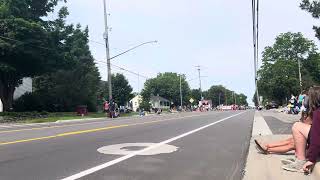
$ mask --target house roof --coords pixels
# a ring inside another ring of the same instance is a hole
[[[150,99],[152,101],[159,101],[170,102],[170,101],[160,96],[151,96]]]
[[[143,97],[140,95],[138,95],[136,96],[129,101],[130,102],[134,101],[135,100],[142,100]]]

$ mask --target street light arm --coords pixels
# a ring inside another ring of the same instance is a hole
[[[153,43],[157,43],[159,41],[148,41],[150,42],[145,42],[141,44],[131,48],[121,53],[110,58],[110,60],[111,60],[122,55],[127,53],[137,48],[147,44]]]

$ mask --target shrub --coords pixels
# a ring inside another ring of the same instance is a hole
[[[40,96],[34,93],[26,93],[16,100],[14,102],[13,106],[15,111],[17,112],[34,111],[42,111],[44,108],[44,104],[43,106],[42,100]]]

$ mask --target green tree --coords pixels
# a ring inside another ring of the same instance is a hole
[[[123,74],[121,74],[117,73],[116,75],[112,74],[111,79],[112,77],[112,87],[113,97],[116,103],[117,103],[120,105],[127,105],[125,104],[134,97],[133,92],[132,94],[133,89],[130,85],[128,81]],[[100,96],[106,98],[104,99],[109,99],[108,92],[108,82],[102,81],[100,87]]]
[[[304,10],[308,12],[312,15],[313,18],[318,19],[320,18],[320,2],[318,1],[312,0],[314,1],[306,0],[302,0],[302,4],[301,2],[300,7],[303,11]],[[316,36],[319,40],[320,38],[320,27],[316,26],[313,26],[313,30],[314,29],[316,33]]]
[[[216,106],[217,106],[221,104],[226,104],[226,95],[227,89],[221,85],[216,85],[218,86],[211,86],[208,90],[206,94],[207,97],[205,98],[212,100],[213,105]],[[220,104],[219,103],[220,101]]]
[[[195,102],[192,104],[198,104],[198,103],[201,99],[201,93],[199,89],[192,89],[190,92],[190,98],[194,99]]]
[[[82,29],[79,23],[75,28],[72,24],[68,26],[65,22],[65,19],[69,13],[66,7],[62,7],[58,15],[58,19],[51,21],[49,25],[46,25],[48,35],[50,38],[50,43],[55,44],[55,49],[50,49],[49,51],[58,52],[54,59],[46,64],[46,66],[50,66],[52,69],[33,78],[34,81],[35,91],[32,95],[23,96],[22,100],[18,100],[16,104],[17,109],[21,111],[21,107],[26,107],[26,110],[66,111],[74,111],[77,105],[87,105],[90,111],[95,111],[97,104],[97,93],[100,80],[100,75],[92,57],[88,44],[88,28]],[[31,101],[33,97],[34,105],[35,103],[39,104],[32,107],[38,107],[35,109],[30,109],[27,103]],[[21,105],[18,103],[24,103]]]
[[[263,96],[265,100],[274,100],[280,103],[284,103],[286,99],[290,97],[291,93],[296,95],[300,93],[298,60],[302,62],[301,70],[302,74],[302,81],[303,89],[307,89],[310,85],[314,84],[317,78],[309,67],[315,60],[318,56],[316,50],[316,46],[313,41],[307,39],[303,37],[302,33],[295,33],[287,32],[289,33],[280,34],[276,39],[275,43],[271,46],[267,46],[263,52],[262,60],[263,64],[258,72],[258,86],[261,96]]]
[[[228,105],[237,103],[235,104],[239,105],[247,105],[247,96],[246,96],[243,94],[238,94],[233,91],[230,90],[221,85],[215,85],[210,87],[206,94],[206,98],[212,100],[213,105],[216,106],[217,106],[221,104],[226,104]]]
[[[319,77],[320,71],[320,58],[319,54],[315,54],[311,56],[307,59],[309,60],[302,64],[305,66],[308,71],[308,75],[310,75],[317,84],[320,84],[320,75]],[[318,1],[303,0],[301,4],[300,5],[301,9],[302,9],[308,12],[312,15],[313,18],[318,19],[320,18],[320,2]],[[313,26],[313,28],[315,31],[316,36],[320,41],[320,27],[318,26]]]
[[[68,28],[62,30],[60,23],[60,32],[68,31],[66,40],[64,44],[60,45],[61,50],[61,54],[63,54],[66,61],[70,64],[68,69],[64,68],[57,69],[57,71],[40,76],[35,79],[35,93],[43,98],[44,109],[51,111],[74,111],[77,105],[87,105],[90,111],[96,111],[99,84],[100,80],[100,75],[89,49],[88,42],[88,27],[81,31],[81,26],[77,25],[75,29],[71,26],[64,26]],[[64,7],[61,12],[67,12]]]
[[[144,88],[141,94],[142,94],[143,98],[144,101],[149,102],[150,96],[153,95],[158,95],[167,99],[178,105],[179,103],[180,105],[180,77],[177,73],[167,72],[165,73],[160,73],[156,78],[150,79],[145,82]],[[184,75],[183,74],[181,84],[182,88],[183,100],[183,104],[189,104],[190,87]]]
[[[237,103],[239,105],[243,105],[247,106],[248,104],[247,100],[247,96],[242,93],[241,94],[237,95],[239,94],[236,95]]]
[[[55,50],[56,48],[55,44],[51,42],[51,38],[48,32],[49,25],[49,21],[45,21],[43,17],[47,16],[48,13],[53,12],[54,7],[56,6],[59,0],[40,0],[36,1],[24,0],[0,0],[0,79],[0,98],[2,99],[5,111],[12,107],[13,99],[13,94],[16,86],[20,85],[22,77],[31,77],[38,76],[50,70],[54,66],[50,66],[50,62],[58,59],[59,53]]]
[[[255,106],[257,107],[259,105],[257,99],[257,93],[255,92],[253,97],[252,100],[253,101]]]

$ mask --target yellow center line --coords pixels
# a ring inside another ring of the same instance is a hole
[[[97,124],[107,122],[105,121],[101,121],[97,122],[92,122],[76,124],[60,125],[51,126],[45,127],[40,127],[28,128],[22,129],[10,130],[0,131],[0,134],[9,133],[17,132],[28,131],[37,130],[50,129],[63,127],[67,127],[80,126],[84,125]],[[124,119],[120,119],[123,120],[127,120],[130,118],[126,118]],[[137,118],[134,118],[134,120],[137,120]]]
[[[79,131],[75,131],[57,134],[58,135],[47,136],[34,138],[18,140],[14,141],[4,142],[0,142],[0,146],[4,146],[5,145],[21,143],[35,141],[51,139],[55,138],[68,136],[75,135],[84,134],[89,133],[102,131],[120,128],[127,127],[135,126],[139,125],[152,124],[160,122],[162,122],[174,120],[192,117],[202,116],[200,115],[192,115],[194,116],[189,116],[172,118],[163,120],[158,120],[146,122],[130,124],[119,125],[115,126],[111,126],[100,128],[84,130]]]

